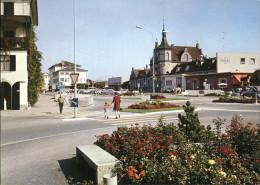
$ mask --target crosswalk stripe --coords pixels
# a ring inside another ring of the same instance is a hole
[[[137,121],[133,121],[131,122],[132,121],[128,122],[117,123],[111,124],[116,126],[119,125],[125,125],[130,124],[137,123]],[[139,124],[143,123],[154,122],[158,120],[144,120],[142,121],[138,121]],[[177,120],[179,118],[176,117],[172,119],[169,119],[163,121]]]
[[[123,122],[128,122],[132,121],[137,122],[149,120],[154,120],[158,121],[158,117],[153,117],[155,118],[147,118],[133,119],[120,119],[114,120],[116,119],[104,120],[102,121],[103,120],[99,120],[101,121],[104,123],[115,123],[125,121]],[[164,120],[169,119],[168,120],[171,118],[165,118],[167,119],[164,118]],[[177,117],[172,117],[172,118],[176,118]]]
[[[104,123],[110,123],[125,122],[130,122],[134,121],[135,123],[138,122],[145,121],[154,120],[158,121],[158,118],[160,117],[156,116],[152,116],[154,117],[149,116],[145,117],[137,118],[130,117],[121,119],[117,119],[115,120],[114,118],[110,119],[106,119],[105,121],[105,118],[101,119],[96,119]],[[168,120],[178,118],[175,116],[168,116],[163,118],[164,120]]]

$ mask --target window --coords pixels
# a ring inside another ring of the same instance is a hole
[[[66,77],[65,82],[69,82],[69,78],[67,78]]]
[[[1,58],[1,71],[16,71],[16,56],[14,55],[9,55],[11,56],[6,55],[2,55]]]
[[[65,75],[69,75],[69,72],[65,72]]]
[[[187,63],[188,61],[188,57],[189,59],[188,54],[186,54],[184,55],[184,59]]]
[[[60,75],[64,75],[64,72],[60,72]]]
[[[64,82],[64,78],[60,78],[60,81],[63,82]]]
[[[254,65],[255,63],[255,58],[250,58],[250,64]]]
[[[172,86],[172,80],[167,80],[166,83],[167,86]]]
[[[12,2],[5,2],[4,5],[4,15],[9,16],[13,16],[14,14],[14,3]]]
[[[227,79],[225,78],[219,78],[219,81],[218,86],[221,88],[227,88]]]
[[[15,36],[15,32],[13,31],[4,31],[4,37],[7,38],[14,38]]]
[[[245,64],[245,58],[241,58],[240,63],[241,64]]]
[[[170,60],[169,53],[168,51],[166,55],[167,57],[167,59],[165,60]]]

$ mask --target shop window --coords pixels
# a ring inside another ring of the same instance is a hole
[[[221,88],[227,88],[227,78],[219,78],[219,81],[218,86]]]

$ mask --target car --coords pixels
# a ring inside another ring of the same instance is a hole
[[[255,93],[257,93],[257,98],[260,99],[260,92],[257,88],[253,87],[255,88],[251,88],[247,91],[241,93],[243,94],[240,94],[244,97],[248,97],[255,98]]]

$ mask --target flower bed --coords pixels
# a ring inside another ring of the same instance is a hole
[[[133,91],[128,91],[125,93],[122,94],[125,96],[131,96],[135,95]]]
[[[194,143],[177,127],[173,124],[165,124],[161,119],[157,126],[153,127],[149,125],[145,125],[141,126],[137,123],[129,128],[127,127],[121,127],[111,135],[105,134],[98,137],[96,144],[113,155],[120,160],[115,169],[118,174],[118,181],[122,184],[135,184],[139,183],[148,184],[259,184],[259,165],[260,161],[259,146],[259,124],[256,128],[252,122],[243,124],[237,119],[232,119],[230,126],[228,126],[225,134],[216,133],[212,135],[210,129],[206,130],[204,136],[200,138],[201,144]],[[220,125],[220,120],[213,122]]]
[[[234,98],[222,97],[217,100],[213,100],[212,102],[228,103],[255,103],[256,101],[255,99],[251,99],[239,98]],[[257,102],[260,103],[260,99],[258,99]]]
[[[150,101],[152,102],[148,101],[142,102],[138,104],[134,104],[128,107],[130,109],[157,109],[172,108],[177,108],[181,106],[173,104],[172,104],[158,100],[154,101]]]
[[[166,99],[166,97],[164,95],[160,94],[151,94],[151,99]]]

